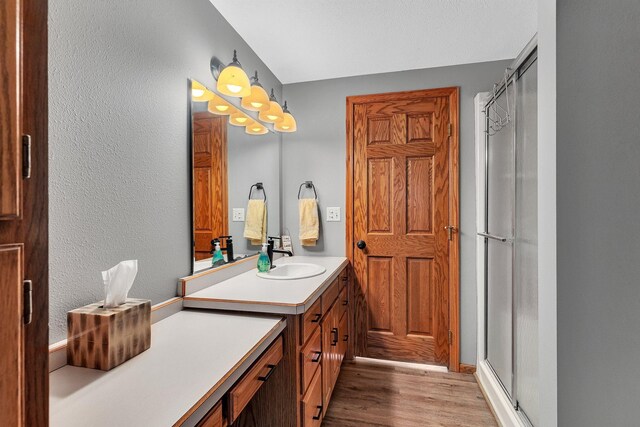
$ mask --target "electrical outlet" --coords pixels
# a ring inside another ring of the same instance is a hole
[[[232,217],[232,221],[235,222],[241,222],[245,221],[245,209],[243,208],[233,208]]]
[[[341,208],[339,207],[327,207],[327,214],[326,221],[329,222],[337,222],[341,221],[341,214],[340,212]]]

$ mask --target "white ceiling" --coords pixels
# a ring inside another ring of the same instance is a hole
[[[507,59],[514,58],[535,33],[537,22],[537,0],[263,0],[209,0],[254,50],[283,84],[358,75]]]

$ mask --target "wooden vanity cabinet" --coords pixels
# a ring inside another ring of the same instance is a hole
[[[223,408],[222,401],[219,401],[195,427],[224,427],[229,426],[223,416]]]
[[[302,317],[301,322],[301,394],[301,423],[304,427],[320,425],[323,417],[326,413],[340,370],[341,364],[348,349],[349,327],[348,317],[349,309],[349,289],[347,285],[349,281],[348,271],[346,267],[323,294]],[[316,351],[319,342],[321,355],[318,366],[313,366],[310,360]],[[310,321],[315,319],[316,323]]]

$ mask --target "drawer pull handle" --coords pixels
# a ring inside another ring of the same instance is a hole
[[[336,346],[339,339],[338,328],[332,328],[331,332],[333,336],[332,342],[331,344],[332,346]]]
[[[321,417],[323,407],[322,405],[318,405],[317,407],[318,411],[317,415],[313,416],[313,420],[319,420]]]
[[[343,340],[343,341],[347,342],[345,341],[349,341],[348,340],[349,335],[347,334],[345,334]]]
[[[322,314],[320,313],[316,313],[314,318],[310,321],[313,323],[318,323],[320,320],[322,316]]]
[[[258,380],[265,382],[268,380],[275,370],[276,366],[277,365],[270,364],[266,366],[269,368],[269,372],[264,376],[260,376],[259,375]]]
[[[341,305],[346,306],[348,305],[348,299],[344,299],[346,300],[343,300],[343,304]]]
[[[315,357],[310,360],[315,363],[316,363],[320,362],[322,354],[322,352],[320,351],[316,351],[315,353]]]

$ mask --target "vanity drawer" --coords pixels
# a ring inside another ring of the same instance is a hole
[[[283,356],[283,340],[281,335],[274,342],[260,357],[243,377],[233,387],[229,393],[229,409],[228,416],[232,424],[258,390],[269,378],[276,369],[278,364]]]
[[[349,302],[348,300],[348,296],[347,287],[343,287],[341,291],[340,292],[337,302],[338,305],[339,303],[339,313],[338,317],[341,318],[344,316],[347,311]]]
[[[339,278],[336,278],[333,283],[329,286],[322,296],[322,315],[324,316],[328,311],[331,307],[338,296],[340,289],[340,282]]]
[[[322,304],[321,302],[322,298],[318,298],[314,304],[305,312],[302,321],[302,344],[304,344],[319,326],[322,315]]]
[[[321,328],[317,328],[301,351],[301,374],[302,392],[306,391],[316,371],[320,365],[322,356],[321,337]]]
[[[322,398],[322,392],[321,369],[316,371],[316,372],[311,381],[310,385],[301,402],[301,408],[303,424],[303,427],[319,427],[322,422],[323,407]]]
[[[224,420],[223,416],[222,407],[222,403],[220,400],[195,427],[224,427],[227,425]]]

